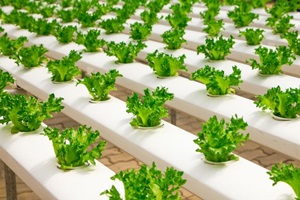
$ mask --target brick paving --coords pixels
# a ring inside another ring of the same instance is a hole
[[[238,149],[235,153],[246,159],[247,159],[263,167],[270,169],[274,163],[282,162],[289,163],[293,163],[298,166],[300,166],[300,162],[269,148],[260,145],[250,140],[243,146]],[[115,172],[132,168],[138,169],[142,162],[141,162],[117,147],[112,144],[107,142],[106,148],[100,161],[102,163]],[[176,125],[183,129],[187,130],[193,134],[197,134],[201,129],[201,123],[203,122],[182,112],[177,112],[177,116],[176,118],[177,122]],[[76,122],[67,116],[61,113],[54,115],[54,118],[44,122],[49,126],[56,127],[60,129],[64,129],[70,127],[76,127],[80,125]],[[17,182],[18,200],[36,200],[40,199],[39,197],[18,178],[17,177]],[[0,200],[6,199],[5,190],[5,185],[3,168],[3,164],[4,163],[0,162]],[[131,95],[131,91],[129,91],[119,86],[118,87],[118,91],[114,91],[110,94],[120,99],[125,101],[128,95]],[[182,188],[181,192],[184,200],[200,200],[200,198],[194,195],[190,192]],[[18,92],[24,93],[24,91],[18,89]],[[169,119],[165,119],[166,121],[170,121]],[[247,96],[245,93],[243,96]],[[250,98],[254,97],[248,96]]]

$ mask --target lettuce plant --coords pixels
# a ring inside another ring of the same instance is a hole
[[[34,13],[38,13],[41,6],[42,6],[42,2],[36,1],[28,1],[25,6],[24,6],[27,11],[27,12],[32,14]]]
[[[75,10],[73,9],[61,9],[57,11],[56,14],[60,19],[61,17],[62,22],[66,23],[69,22],[73,22],[76,17],[77,14]]]
[[[113,56],[117,57],[117,59],[116,63],[132,63],[137,55],[142,49],[146,47],[146,45],[140,41],[139,40],[136,44],[129,42],[131,43],[126,44],[125,42],[115,43],[114,41],[110,41],[112,42],[107,43],[107,48],[105,51],[105,53],[109,56]]]
[[[248,125],[243,119],[244,118],[240,118],[236,115],[230,119],[230,123],[225,121],[224,119],[218,120],[216,116],[211,117],[207,122],[202,125],[202,131],[198,133],[198,138],[193,141],[200,147],[196,151],[204,154],[206,160],[214,162],[224,162],[233,160],[237,160],[240,158],[235,155],[232,152],[249,139],[249,132],[245,135],[238,130],[245,130]]]
[[[48,20],[40,18],[39,19],[33,20],[31,26],[29,26],[29,31],[32,32],[36,33],[38,35],[48,35],[52,34],[54,29],[57,25],[58,24],[56,20],[52,20],[51,22],[48,22]]]
[[[249,1],[249,2],[253,8],[264,8],[266,6],[266,2],[267,3],[271,0],[253,0]]]
[[[81,44],[85,46],[85,50],[83,51],[90,52],[96,52],[100,51],[100,48],[104,46],[106,43],[107,42],[103,39],[98,39],[98,38],[100,35],[100,30],[94,29],[89,29],[86,34],[80,33],[82,32],[77,32],[77,37],[75,41],[77,44]]]
[[[222,19],[221,20],[217,20],[213,19],[209,21],[208,20],[205,24],[206,26],[207,27],[203,28],[203,32],[204,31],[210,36],[215,37],[213,36],[218,36],[222,28],[223,29],[224,29],[223,24],[224,26],[224,23]]]
[[[244,36],[246,40],[246,43],[249,45],[259,45],[264,38],[263,32],[265,31],[261,29],[246,28],[244,31],[239,31],[239,37]]]
[[[231,53],[230,50],[233,46],[234,42],[235,44],[233,36],[229,36],[231,37],[227,39],[223,38],[223,35],[222,35],[217,38],[206,38],[205,44],[197,46],[197,54],[202,53],[205,55],[205,58],[209,58],[211,60],[224,60],[227,55]]]
[[[266,8],[266,12],[270,14],[273,17],[277,19],[281,18],[283,15],[289,13],[287,12],[291,12],[295,11],[300,8],[298,0],[288,0],[290,1],[282,0],[276,0],[275,4],[270,8]]]
[[[10,5],[11,1],[12,0],[1,0],[0,3],[1,6],[5,6]]]
[[[10,56],[10,58],[15,60],[17,65],[21,64],[25,67],[27,68],[31,68],[40,66],[43,62],[47,60],[47,59],[44,55],[44,54],[49,51],[41,44],[39,46],[35,45],[33,45],[29,47],[22,47],[19,51],[14,54]]]
[[[239,11],[239,8],[238,8],[228,12],[228,17],[232,20],[236,27],[244,27],[249,25],[254,19],[258,19],[259,18],[258,14],[255,14],[251,12],[243,12]]]
[[[150,35],[151,35],[152,27],[150,24],[144,24],[137,22],[136,22],[130,25],[130,38],[134,39],[135,40],[147,40]]]
[[[31,26],[35,24],[35,20],[36,21],[34,17],[30,15],[28,15],[28,13],[23,12],[19,12],[18,17],[18,19],[14,22],[17,22],[17,25],[22,29],[27,29],[32,32],[33,32]]]
[[[109,73],[104,74],[100,74],[100,72],[90,74],[92,75],[90,76],[85,76],[83,80],[78,80],[77,84],[75,85],[81,84],[85,85],[91,96],[93,101],[104,101],[109,99],[109,92],[117,89],[115,86],[116,78],[118,77],[122,77],[122,75],[117,70],[113,69],[108,72]]]
[[[81,53],[74,51],[76,50],[71,50],[68,56],[63,57],[61,60],[51,60],[47,63],[46,68],[48,68],[48,71],[52,73],[52,75],[51,80],[55,82],[65,82],[70,81],[77,75],[81,75],[81,71],[75,64],[76,62],[82,58]]]
[[[291,31],[293,32],[288,32],[280,35],[280,37],[286,39],[290,48],[291,48],[294,53],[294,54],[299,55],[300,55],[300,38],[297,36],[299,35],[298,31]]]
[[[69,43],[73,41],[76,30],[77,32],[77,28],[76,26],[66,25],[68,26],[63,26],[58,24],[55,28],[53,32],[53,34],[60,43]]]
[[[50,113],[62,111],[63,107],[61,104],[62,98],[55,98],[54,94],[50,95],[47,101],[40,101],[32,96],[28,97],[24,95],[18,95],[20,94],[13,95],[5,92],[0,95],[0,114],[2,118],[0,121],[0,123],[4,123],[8,124],[10,121],[13,125],[11,129],[11,133],[28,132],[36,130],[40,127],[42,122],[46,119],[54,117]]]
[[[23,48],[24,43],[28,41],[27,37],[23,36],[21,36],[16,39],[12,39],[7,36],[7,33],[5,33],[1,36],[0,37],[0,51],[3,55],[8,56],[15,54],[22,46]]]
[[[276,116],[283,118],[296,118],[297,116],[300,112],[300,89],[298,88],[289,88],[284,91],[281,90],[280,86],[277,86],[272,88],[268,90],[266,94],[256,96],[257,100],[253,102],[255,103],[255,105],[263,110],[269,110]]]
[[[61,0],[61,3],[60,4],[62,8],[72,7],[70,6],[72,5],[74,0]]]
[[[178,15],[180,14],[169,14],[165,19],[167,20],[173,29],[185,29],[185,27],[189,24],[187,23],[192,20],[191,19],[187,14]]]
[[[218,14],[219,14],[220,8],[221,7],[213,7],[211,8],[210,8],[206,10],[203,12],[201,12],[199,13],[201,17],[204,21],[204,25],[205,24],[211,21],[212,19],[213,21]]]
[[[53,16],[55,14],[57,7],[56,5],[47,5],[43,6],[43,7],[39,9],[39,14],[41,14],[44,18],[48,18]]]
[[[125,28],[123,24],[125,23],[124,19],[117,17],[116,18],[112,18],[104,20],[102,20],[99,24],[100,27],[106,30],[106,32],[104,33],[109,34],[122,32]]]
[[[267,172],[267,173],[270,177],[270,178],[273,182],[273,186],[277,184],[279,182],[283,182],[287,184],[292,188],[296,195],[296,200],[300,200],[300,168],[295,166],[291,163],[292,164],[287,164],[282,163],[278,164],[275,164],[270,171]]]
[[[147,8],[151,11],[157,13],[166,5],[171,1],[169,0],[152,0],[154,1],[149,1],[146,5]]]
[[[218,0],[203,0],[204,3],[207,8],[209,9],[214,8],[212,9],[220,8],[221,4],[222,3]]]
[[[83,166],[91,164],[95,165],[96,164],[95,160],[101,158],[103,150],[105,149],[106,141],[104,140],[99,141],[98,139],[100,135],[99,131],[93,131],[91,127],[87,127],[86,125],[81,125],[76,129],[72,128],[66,129],[60,132],[58,128],[53,129],[49,127],[44,129],[44,133],[52,142],[57,161],[61,169],[65,171],[71,169],[75,167]],[[97,144],[91,148],[91,145],[95,143],[97,141]]]
[[[196,71],[192,73],[192,80],[197,80],[201,82],[206,85],[206,87],[208,94],[213,95],[217,95],[234,94],[235,90],[230,87],[234,86],[238,87],[241,82],[242,84],[241,75],[241,70],[236,67],[238,66],[233,66],[232,69],[233,69],[233,73],[229,75],[225,76],[223,70],[217,70],[207,65],[204,66],[206,67],[196,70]]]
[[[276,19],[271,17],[266,20],[266,25],[271,27],[273,29],[273,33],[276,34],[282,34],[286,33],[291,29],[289,28],[295,27],[295,25],[290,23],[290,20],[293,19],[293,16],[289,15],[285,15],[280,18]]]
[[[15,1],[11,1],[11,5],[15,8],[13,9],[20,9],[25,8],[26,4],[30,1],[27,0],[13,0]]]
[[[95,26],[95,22],[99,19],[100,19],[100,14],[99,16],[98,12],[91,12],[93,13],[87,12],[81,12],[78,16],[78,22],[82,25],[80,26],[84,28],[91,27]]]
[[[93,9],[98,2],[98,0],[74,0],[73,5],[73,7],[77,13],[84,13],[91,9]]]
[[[140,15],[141,18],[144,23],[147,24],[152,25],[158,22],[160,18],[158,18],[157,13],[151,10],[150,11],[146,10],[144,10]]]
[[[168,167],[164,173],[164,177],[160,170],[156,168],[155,163],[152,163],[152,166],[148,166],[144,164],[142,164],[140,169],[136,170],[132,169],[131,170],[121,171],[112,177],[111,176],[112,181],[117,179],[123,183],[125,191],[125,195],[124,200],[131,199],[148,199],[157,200],[161,199],[176,200],[181,200],[181,197],[179,191],[182,185],[187,181],[182,178],[184,172],[175,170],[173,167]],[[121,196],[119,192],[113,184],[110,190],[106,190],[101,193],[101,195],[107,195],[109,198],[109,200],[122,200]]]
[[[296,58],[295,57],[292,51],[289,47],[283,46],[277,46],[275,50],[271,49],[269,49],[266,47],[259,46],[259,47],[255,49],[255,52],[259,57],[260,64],[255,59],[251,58],[245,62],[249,63],[252,67],[252,69],[259,69],[259,73],[269,75],[272,74],[281,74],[282,72],[282,66],[286,64],[291,65]]]
[[[8,72],[4,72],[4,71],[0,69],[0,94],[2,94],[4,90],[5,87],[8,86],[8,83],[14,83],[14,79]]]
[[[152,93],[148,88],[144,90],[144,96],[140,99],[138,94],[134,92],[132,96],[128,96],[126,103],[127,108],[126,112],[131,113],[135,116],[129,124],[133,127],[153,127],[158,126],[161,122],[161,118],[168,117],[168,110],[163,107],[166,101],[173,99],[174,95],[171,93],[169,93],[165,87],[157,87]]]
[[[186,32],[182,29],[171,29],[169,30],[164,32],[161,36],[163,39],[163,43],[165,43],[168,45],[164,48],[172,50],[179,49],[180,49],[183,43],[186,43],[186,41],[183,37],[185,33]]]
[[[183,55],[177,58],[165,53],[158,53],[158,50],[154,51],[156,52],[150,53],[148,54],[146,58],[150,67],[154,70],[156,75],[163,77],[167,77],[174,76],[178,75],[178,72],[179,70],[183,70],[187,71],[186,65],[184,64],[184,60],[186,57],[187,56]]]

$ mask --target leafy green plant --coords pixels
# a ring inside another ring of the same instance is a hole
[[[173,167],[168,167],[165,172],[163,177],[161,170],[157,169],[154,162],[151,167],[144,164],[142,164],[140,169],[136,170],[132,169],[131,170],[121,171],[112,177],[111,176],[112,181],[117,179],[123,182],[124,187],[125,191],[125,199],[154,199],[158,200],[160,199],[177,200],[181,200],[179,191],[182,185],[187,181],[182,178],[184,172],[175,170]],[[110,190],[106,190],[101,193],[101,195],[107,195],[110,200],[122,200],[120,193],[117,190],[115,186],[112,186]]]
[[[102,20],[99,24],[100,27],[106,30],[106,32],[104,33],[109,34],[122,32],[125,28],[123,24],[125,23],[124,19],[122,19],[118,17],[114,18],[112,18],[104,20]]]
[[[183,37],[185,33],[186,32],[182,29],[171,29],[169,30],[164,32],[161,36],[163,39],[163,43],[165,43],[168,45],[164,48],[172,50],[179,49],[180,49],[183,43],[186,43],[186,41]]]
[[[66,8],[71,6],[73,2],[73,0],[61,0],[61,4],[60,4],[62,8]]]
[[[190,3],[184,2],[186,3],[179,3],[173,4],[169,7],[172,11],[173,15],[176,15],[181,16],[186,15],[191,12],[192,12],[192,10],[191,3]]]
[[[211,8],[210,8],[206,10],[203,12],[201,12],[199,13],[202,18],[203,18],[204,22],[205,25],[206,23],[212,21],[210,20],[214,20],[217,15],[219,14],[220,8],[221,7],[213,7]]]
[[[233,46],[234,42],[235,44],[233,36],[229,36],[231,37],[227,39],[223,38],[223,35],[222,35],[217,38],[206,38],[205,44],[197,46],[197,54],[202,53],[205,55],[205,58],[209,58],[211,60],[224,60],[227,55],[231,53],[230,50]]]
[[[57,8],[57,6],[55,5],[47,5],[43,6],[42,8],[40,8],[39,12],[44,18],[48,18],[53,16],[54,15]]]
[[[273,33],[275,34],[280,33],[278,34],[283,34],[288,32],[290,28],[295,27],[295,25],[290,23],[290,20],[294,18],[292,17],[294,16],[286,15],[280,18],[276,19],[271,17],[266,20],[266,25],[271,27],[273,29]]]
[[[100,17],[110,12],[112,8],[109,4],[97,4],[96,3],[95,8],[96,6],[95,11]]]
[[[255,52],[259,57],[260,64],[255,59],[251,58],[245,62],[249,63],[252,67],[252,69],[259,69],[260,74],[268,74],[266,75],[275,74],[281,74],[282,72],[282,66],[286,64],[291,65],[296,58],[295,57],[291,49],[285,46],[277,46],[275,50],[271,49],[269,49],[266,47],[259,46],[259,47],[255,49]]]
[[[75,10],[73,9],[61,9],[57,11],[56,14],[60,19],[61,17],[62,22],[66,23],[69,22],[73,22],[76,17],[77,14]]]
[[[99,131],[92,131],[92,128],[85,125],[81,125],[76,129],[72,128],[66,129],[60,132],[58,128],[53,128],[47,127],[44,129],[44,133],[52,142],[57,161],[61,169],[65,171],[79,166],[83,166],[91,164],[96,165],[95,160],[101,158],[102,152],[105,148],[106,142],[105,140],[98,141],[97,140],[100,136]],[[97,145],[92,148],[91,149],[91,145],[96,142],[97,141]]]
[[[129,42],[131,43],[126,44],[125,42],[115,43],[114,41],[110,41],[112,42],[107,43],[107,48],[105,51],[105,53],[109,56],[113,56],[117,57],[117,59],[116,63],[132,63],[137,55],[142,49],[146,47],[146,45],[140,41],[139,40],[136,44]]]
[[[4,72],[4,71],[0,69],[0,94],[2,94],[4,90],[5,87],[8,86],[8,83],[14,83],[14,79],[8,72]]]
[[[99,16],[98,12],[91,12],[93,13],[87,12],[81,12],[78,16],[78,22],[82,25],[80,26],[84,28],[91,27],[95,26],[95,22],[99,19],[100,19],[100,14]]]
[[[249,2],[253,8],[264,8],[266,6],[266,2],[267,3],[271,0],[253,0],[249,1]]]
[[[136,22],[130,25],[130,38],[134,39],[135,40],[147,40],[150,35],[151,35],[152,27],[150,24],[144,24],[137,22]]]
[[[273,180],[273,186],[277,184],[279,182],[283,182],[287,184],[292,188],[296,195],[296,200],[300,200],[300,186],[299,188],[300,182],[300,168],[293,165],[292,163],[288,164],[280,163],[281,164],[276,164],[272,167],[270,171],[267,172],[267,173],[270,177],[271,180]]]
[[[186,180],[182,178],[184,172],[175,170],[173,167],[168,167],[165,172],[163,177],[161,170],[157,169],[154,162],[151,167],[144,164],[142,164],[140,169],[136,170],[132,169],[131,170],[121,171],[117,174],[111,177],[112,181],[117,179],[123,182],[124,187],[125,191],[125,199],[173,199],[179,200],[181,199],[179,191],[181,186],[185,184]],[[110,200],[122,200],[121,196],[119,192],[113,184],[110,190],[106,190],[101,193],[101,195],[107,195]]]
[[[206,87],[208,94],[215,95],[235,94],[235,90],[230,87],[234,86],[238,87],[241,82],[242,84],[241,75],[241,70],[237,68],[237,66],[232,67],[233,71],[234,72],[229,75],[225,76],[223,70],[217,70],[207,65],[204,66],[206,67],[196,70],[196,71],[192,73],[192,80],[197,80],[201,82],[206,85]]]
[[[23,12],[19,12],[17,18],[18,16],[18,19],[12,22],[16,22],[17,25],[22,29],[26,29],[30,30],[32,29],[31,27],[35,22],[36,21],[34,17],[30,15],[28,15],[28,13]]]
[[[91,9],[95,7],[95,5],[99,2],[96,0],[74,0],[73,5],[73,7],[77,13],[84,13]]]
[[[158,22],[160,18],[158,18],[157,13],[152,10],[148,11],[149,10],[144,10],[140,15],[141,18],[144,23],[147,24],[152,25]]]
[[[300,55],[300,38],[298,38],[299,33],[297,32],[299,31],[291,31],[293,32],[288,32],[280,35],[280,37],[286,39],[288,43],[289,46],[296,55]]]
[[[154,1],[149,1],[146,6],[148,8],[149,8],[150,11],[157,13],[166,5],[171,1],[169,0],[152,0]]]
[[[81,75],[81,71],[75,64],[76,62],[82,58],[81,53],[74,50],[71,50],[68,56],[63,57],[61,60],[51,60],[47,63],[46,68],[48,68],[48,71],[52,73],[52,75],[51,80],[55,82],[65,82],[70,81],[77,75]]]
[[[284,91],[281,90],[280,86],[277,86],[272,88],[268,90],[266,94],[256,96],[257,100],[253,102],[255,103],[257,107],[262,108],[262,110],[269,110],[276,116],[284,118],[296,118],[298,114],[299,112],[300,114],[300,89],[296,88],[289,88]]]
[[[0,0],[0,5],[2,6],[6,6],[10,4],[11,2],[11,0]]]
[[[184,64],[184,60],[186,57],[187,56],[183,55],[177,58],[165,53],[158,53],[158,50],[156,50],[156,51],[147,55],[146,60],[147,60],[150,67],[154,70],[156,75],[163,77],[167,77],[174,76],[178,75],[178,70],[183,70],[187,71],[186,65]]]
[[[27,12],[32,14],[34,13],[38,13],[41,6],[42,6],[42,2],[36,1],[28,1],[25,6],[24,6],[27,11]]]
[[[214,9],[219,8],[221,5],[221,1],[217,0],[203,0],[204,3],[207,8],[209,9],[213,8]]]
[[[40,127],[42,122],[46,119],[54,117],[50,113],[61,111],[64,107],[60,105],[63,98],[55,98],[54,94],[50,95],[47,101],[43,102],[39,100],[32,96],[26,97],[28,96],[17,94],[13,95],[5,92],[0,95],[0,115],[3,117],[0,119],[0,123],[4,123],[8,124],[10,121],[13,125],[11,129],[11,133],[18,133],[19,131],[24,132],[28,132],[36,130]]]
[[[239,28],[240,27],[244,27],[249,25],[254,19],[258,19],[259,17],[259,15],[251,12],[240,12],[239,9],[234,9],[233,11],[229,11],[228,13],[228,17],[234,22],[235,26]]]
[[[206,27],[202,29],[210,36],[215,37],[213,36],[218,36],[221,30],[222,28],[223,30],[224,23],[222,19],[221,20],[217,20],[213,19],[205,23],[206,25]]]
[[[13,9],[20,9],[25,8],[26,4],[30,1],[27,0],[13,0],[15,1],[11,1],[11,5],[15,8]]]
[[[47,60],[47,59],[44,55],[44,54],[49,51],[41,44],[39,46],[35,45],[33,45],[29,47],[22,47],[19,51],[9,57],[12,59],[14,59],[17,65],[21,64],[25,67],[27,68],[31,68],[40,66],[43,62]]]
[[[66,25],[68,26],[63,26],[58,24],[55,28],[55,31],[53,33],[57,40],[61,43],[69,43],[73,41],[76,30],[77,32],[77,28],[76,26]]]
[[[0,51],[3,55],[8,56],[15,54],[22,46],[23,48],[24,43],[28,41],[27,37],[23,36],[21,36],[16,39],[12,39],[7,36],[7,33],[5,33],[1,36],[0,37]]]
[[[224,119],[218,120],[215,115],[210,118],[206,123],[202,124],[202,131],[198,133],[198,138],[193,141],[200,147],[196,151],[204,154],[206,160],[214,162],[224,162],[233,160],[237,160],[240,158],[235,155],[232,152],[249,139],[249,132],[245,135],[238,130],[245,130],[248,125],[244,120],[236,115],[230,119],[230,123],[225,121]]]
[[[180,14],[169,14],[165,19],[167,20],[173,29],[183,29],[187,26],[189,21],[191,21],[191,18],[186,14],[178,15]]]
[[[264,38],[263,32],[265,31],[261,29],[246,28],[244,31],[239,31],[239,37],[244,36],[248,45],[259,45]]]
[[[77,84],[75,85],[81,84],[85,85],[91,96],[93,101],[104,101],[109,99],[109,92],[117,89],[115,86],[116,78],[118,77],[122,77],[122,75],[117,70],[113,69],[108,72],[109,73],[104,74],[100,74],[100,72],[90,74],[92,75],[90,76],[85,76],[83,80],[78,80]]]
[[[165,102],[169,100],[173,99],[174,95],[171,93],[169,93],[165,87],[157,87],[154,91],[150,92],[148,88],[144,90],[144,96],[141,98],[139,98],[138,94],[134,92],[132,96],[128,96],[126,104],[127,108],[126,112],[128,113],[132,113],[135,117],[133,119],[129,124],[133,127],[151,127],[158,126],[161,122],[161,118],[166,117],[168,117],[168,111],[167,109],[163,107]]]
[[[77,37],[75,41],[77,44],[81,44],[85,46],[85,51],[88,52],[96,52],[100,51],[100,48],[104,46],[106,43],[107,42],[103,39],[98,39],[98,38],[100,35],[100,30],[94,29],[89,29],[86,34],[80,33],[82,32],[77,32]]]
[[[29,27],[29,31],[32,32],[36,33],[38,35],[48,35],[52,34],[52,33],[54,29],[57,25],[57,21],[55,20],[50,21],[52,22],[48,22],[48,20],[40,18],[39,19],[33,20],[31,26]]]
[[[291,12],[295,11],[300,8],[298,0],[288,0],[290,1],[282,0],[276,0],[275,4],[270,8],[266,8],[266,12],[270,14],[273,17],[277,19],[281,18],[283,15],[289,13],[287,12]]]

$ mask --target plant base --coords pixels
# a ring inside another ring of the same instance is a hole
[[[221,162],[210,161],[205,158],[202,158],[203,161],[208,164],[213,165],[224,165],[238,161],[239,160],[233,160]]]
[[[148,127],[138,126],[134,128],[145,130],[147,130],[156,129],[161,127],[165,124],[161,123],[160,124],[156,126]]]

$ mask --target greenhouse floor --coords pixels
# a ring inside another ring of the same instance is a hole
[[[252,141],[248,141],[245,145],[238,149],[235,153],[244,158],[249,160],[259,165],[268,169],[272,167],[274,163],[282,162],[289,163],[293,163],[298,166],[300,166],[300,161],[297,161],[285,155],[278,153],[275,151],[266,147],[260,145]],[[107,142],[106,148],[100,161],[105,165],[112,170],[116,172],[127,169],[132,168],[139,168],[141,162],[136,159],[122,150],[118,148],[111,143]],[[176,125],[196,135],[201,129],[201,122],[193,117],[183,113],[177,112],[177,120]],[[57,127],[61,129],[72,127],[77,127],[79,124],[67,116],[61,113],[56,114],[54,118],[46,121],[46,124],[52,127]],[[40,199],[22,180],[17,177],[17,186],[18,200],[36,200]],[[0,160],[0,200],[6,199],[5,183],[3,167],[3,162]],[[123,88],[118,86],[118,90],[111,93],[112,95],[125,101],[128,95],[131,95],[131,91],[129,91]],[[182,189],[182,199],[187,200],[195,200],[201,199],[186,190]],[[241,95],[248,98],[254,98],[246,94],[239,93]],[[19,89],[18,88],[18,92],[27,93]],[[169,119],[164,119],[167,121]]]

